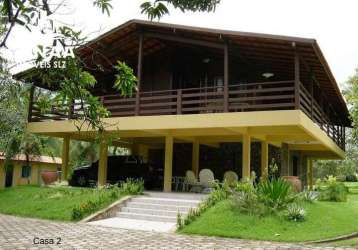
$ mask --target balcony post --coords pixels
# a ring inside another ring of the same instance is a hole
[[[296,45],[297,44],[293,43],[294,51],[294,80],[295,98],[295,109],[300,109],[300,63],[299,56],[296,49]]]
[[[229,112],[229,58],[228,43],[226,42],[224,46],[224,112]]]
[[[137,75],[137,86],[136,101],[135,114],[137,117],[140,113],[140,99],[141,81],[142,70],[143,52],[143,35],[141,32],[139,35],[139,41],[138,56]]]
[[[32,113],[33,103],[33,99],[35,87],[33,84],[30,89],[29,98],[28,116],[28,122],[31,122],[32,118]]]
[[[310,106],[310,112],[311,118],[313,121],[314,117],[313,114],[314,98],[314,82],[312,74],[311,76],[312,78],[310,82],[310,103],[311,101]]]
[[[178,89],[180,90],[177,90],[177,114],[182,114],[182,89]]]

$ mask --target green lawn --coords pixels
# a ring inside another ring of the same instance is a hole
[[[349,192],[354,194],[358,194],[358,182],[345,182],[344,184],[349,188]]]
[[[355,232],[358,232],[358,224],[356,218],[358,218],[358,195],[350,195],[348,202],[337,203],[333,202],[316,202],[313,204],[305,204],[307,214],[305,222],[289,222],[282,217],[274,216],[269,216],[261,218],[241,214],[233,209],[229,200],[227,200],[219,203],[205,212],[193,222],[181,230],[182,233],[241,238],[251,239],[281,241],[296,242],[323,239]]]
[[[72,209],[80,204],[89,200],[97,199],[100,193],[96,189],[65,187],[53,187],[23,186],[22,186],[0,190],[0,213],[26,217],[30,217],[54,220],[69,221],[71,220]],[[113,201],[107,200],[102,204],[102,208],[108,205]]]

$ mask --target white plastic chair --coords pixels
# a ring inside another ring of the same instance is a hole
[[[194,188],[192,187],[200,186],[200,184],[196,178],[194,172],[190,170],[187,170],[186,173],[185,179],[183,187],[184,190],[182,191],[190,191]]]
[[[224,181],[226,181],[229,186],[233,185],[238,182],[238,175],[233,171],[226,171],[224,174]]]
[[[209,169],[202,169],[199,174],[199,181],[201,185],[205,188],[209,188],[213,187],[215,181],[213,172]]]

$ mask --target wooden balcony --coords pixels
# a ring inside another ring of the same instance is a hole
[[[227,94],[222,87],[210,87],[194,88],[141,92],[136,96],[128,98],[124,98],[118,95],[107,95],[99,97],[104,106],[110,111],[111,117],[139,116],[162,115],[178,115],[193,114],[255,111],[300,109],[326,132],[327,135],[334,140],[337,145],[344,149],[345,140],[344,129],[342,126],[333,125],[327,115],[305,87],[300,82],[298,95],[295,86],[295,80],[290,81],[263,82],[255,83],[246,83],[229,85]],[[41,113],[36,102],[33,102],[30,111],[29,122],[49,120],[58,120],[75,119],[82,111],[82,105],[76,102],[68,108],[60,107],[52,107],[51,112]]]

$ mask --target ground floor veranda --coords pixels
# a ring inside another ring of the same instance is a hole
[[[113,145],[129,148],[133,153],[147,157],[150,149],[162,149],[164,157],[163,161],[164,171],[163,186],[164,191],[169,192],[172,188],[174,145],[179,144],[191,144],[189,155],[184,157],[191,160],[190,166],[184,166],[192,170],[197,175],[201,167],[200,155],[211,153],[202,149],[209,148],[220,150],[224,144],[237,144],[240,149],[240,163],[230,163],[231,167],[235,164],[240,166],[235,170],[241,178],[249,178],[255,162],[260,165],[256,171],[259,176],[267,176],[271,155],[270,148],[275,148],[279,155],[280,175],[284,176],[300,174],[308,185],[312,185],[312,161],[316,159],[338,159],[344,157],[344,153],[325,132],[302,112],[298,110],[289,110],[285,111],[265,111],[230,113],[211,113],[207,114],[147,116],[112,118],[104,119],[106,130],[104,135],[109,137]],[[69,150],[70,140],[80,140],[91,141],[98,137],[95,131],[83,129],[79,132],[75,121],[47,121],[28,123],[28,131],[35,133],[64,138],[63,144],[62,171],[65,176],[68,172]],[[105,185],[107,177],[107,163],[108,147],[107,140],[103,139],[100,144],[98,179],[98,185]],[[258,149],[253,156],[253,147]],[[223,169],[227,163],[223,162]]]

